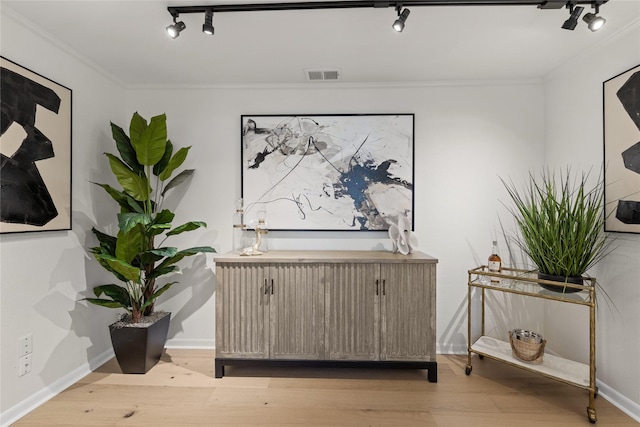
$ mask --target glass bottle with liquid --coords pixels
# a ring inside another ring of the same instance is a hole
[[[233,253],[241,253],[245,246],[244,237],[245,228],[244,219],[243,198],[238,198],[235,203],[236,207],[233,218]]]
[[[488,271],[495,273],[500,273],[502,266],[502,261],[499,255],[498,250],[498,246],[497,241],[493,241],[492,252],[488,259]],[[491,282],[497,283],[501,280],[495,277],[491,277]]]

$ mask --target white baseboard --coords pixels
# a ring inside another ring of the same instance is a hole
[[[78,381],[114,357],[113,349],[109,349],[91,360],[62,377],[21,402],[5,411],[0,414],[0,426],[5,427],[9,426],[16,421],[38,407]]]
[[[467,344],[457,345],[444,345],[440,343],[436,343],[436,353],[446,355],[467,355]]]
[[[168,339],[165,346],[166,348],[189,349],[209,349],[213,350],[215,347],[215,341],[208,339]]]
[[[595,381],[598,388],[598,395],[604,398],[623,412],[632,418],[637,422],[640,423],[640,404],[634,402],[610,387],[600,381]]]

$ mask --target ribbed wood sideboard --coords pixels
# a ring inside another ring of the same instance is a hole
[[[220,379],[225,373],[224,366],[242,365],[362,367],[428,369],[428,381],[437,382],[436,344],[436,271],[437,259],[420,252],[404,255],[381,251],[270,251],[260,256],[241,256],[237,254],[226,254],[215,258],[217,279],[216,302],[216,343],[215,376]]]

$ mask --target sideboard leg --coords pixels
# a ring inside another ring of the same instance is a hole
[[[437,383],[437,363],[432,363],[428,368],[428,381],[433,383]]]
[[[224,375],[224,367],[223,362],[216,359],[215,362],[215,378],[222,378]]]

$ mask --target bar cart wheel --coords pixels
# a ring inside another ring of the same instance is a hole
[[[471,374],[472,370],[472,366],[468,365],[467,365],[465,369],[465,373],[467,376]]]

